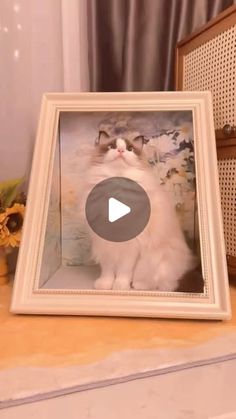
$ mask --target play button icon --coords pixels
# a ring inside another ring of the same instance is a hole
[[[90,192],[87,198],[85,208],[87,222],[92,230],[99,236],[106,240],[114,242],[121,242],[130,240],[137,236],[143,231],[147,224],[150,217],[151,208],[149,199],[144,189],[137,183],[130,179],[122,177],[111,177],[97,184]]]
[[[108,216],[109,222],[114,222],[121,218],[130,213],[131,209],[131,208],[120,201],[112,197],[113,198],[109,198],[109,203]]]

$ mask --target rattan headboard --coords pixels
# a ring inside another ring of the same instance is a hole
[[[195,33],[178,43],[176,50],[176,90],[211,90],[213,98],[214,119],[215,123],[219,173],[226,246],[229,273],[236,274],[236,6],[232,6],[224,11]]]

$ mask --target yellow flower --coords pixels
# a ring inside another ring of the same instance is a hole
[[[6,246],[17,247],[19,246],[21,238],[22,227],[23,223],[25,210],[25,206],[21,204],[16,203],[11,207],[6,209],[4,213],[0,214],[0,245]]]
[[[0,214],[0,246],[3,246],[4,244],[4,239],[10,234],[6,225],[8,220],[7,216],[5,212],[1,213]]]
[[[17,214],[17,213],[21,215],[23,220],[24,216],[25,210],[25,206],[23,204],[15,203],[14,204],[12,207],[8,208],[6,208],[5,212],[7,216],[11,215],[12,214]]]
[[[0,224],[5,220],[6,216],[6,212],[2,212],[4,213],[0,213]]]

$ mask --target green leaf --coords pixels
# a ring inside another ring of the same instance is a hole
[[[17,194],[17,191],[18,187],[22,182],[24,178],[19,178],[21,179],[16,179],[3,182],[0,183],[0,194],[1,206],[5,208],[7,208],[11,206],[12,202],[15,198]]]
[[[12,187],[18,185],[23,182],[24,178],[23,176],[22,178],[20,178],[4,181],[5,182],[0,182],[0,192],[4,189],[9,189],[7,188]]]

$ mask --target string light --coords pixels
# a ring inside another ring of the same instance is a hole
[[[14,52],[13,56],[14,54],[14,59],[17,61],[19,58],[19,51],[20,50],[16,49],[15,48]]]
[[[13,9],[15,13],[18,13],[20,9],[20,8],[19,4],[15,3],[17,4],[14,4]]]

